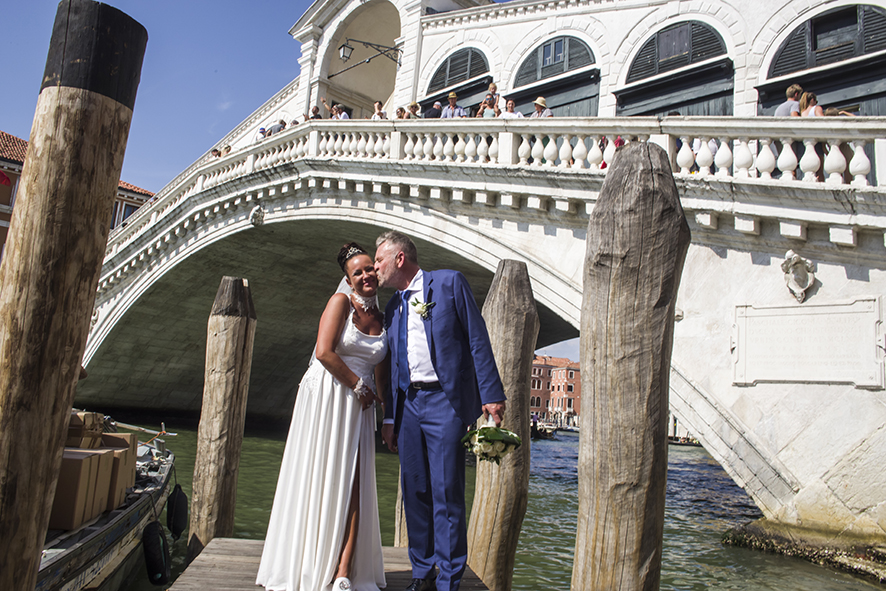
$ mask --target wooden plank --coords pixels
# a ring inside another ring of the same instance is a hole
[[[186,591],[211,589],[215,591],[257,591],[255,582],[264,540],[249,540],[226,538],[215,538],[204,548],[202,553],[191,563],[175,582],[169,591]],[[387,589],[398,591],[409,585],[412,579],[411,566],[406,548],[383,547],[383,552]],[[488,591],[488,589],[468,567],[461,585],[462,591]]]

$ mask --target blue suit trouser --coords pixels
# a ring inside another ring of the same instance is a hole
[[[434,566],[438,566],[437,591],[457,591],[467,563],[467,526],[465,502],[465,452],[460,441],[468,428],[457,415],[442,390],[426,390],[416,391],[410,388],[404,400],[403,413],[398,438],[398,443],[402,474],[402,486],[409,543],[409,552],[414,578],[428,579],[434,576]]]

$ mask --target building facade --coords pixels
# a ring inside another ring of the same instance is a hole
[[[0,130],[0,261],[4,250],[19,182],[28,146],[27,141]],[[120,180],[110,223],[112,229],[121,224],[143,204],[152,198],[154,193]]]
[[[571,426],[578,427],[580,423],[581,380],[579,363],[568,359],[548,356],[536,356],[533,362],[530,396],[530,415],[540,421],[554,424],[558,426]]]

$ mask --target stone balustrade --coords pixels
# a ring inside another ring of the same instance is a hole
[[[541,172],[551,168],[592,175],[604,175],[620,142],[654,141],[669,151],[675,176],[705,182],[751,182],[798,188],[821,186],[881,191],[868,185],[873,164],[869,156],[876,141],[886,139],[886,118],[778,118],[634,117],[628,118],[462,119],[455,120],[311,121],[272,136],[244,150],[190,168],[113,232],[107,249],[109,257],[190,196],[214,188],[230,180],[305,159],[397,161],[406,164],[470,167],[506,167]],[[204,217],[212,217],[219,212],[205,211]]]

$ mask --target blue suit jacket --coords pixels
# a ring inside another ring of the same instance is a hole
[[[425,326],[432,363],[445,394],[457,414],[467,426],[482,414],[482,404],[505,401],[502,383],[495,362],[486,326],[466,280],[460,272],[449,270],[423,271],[423,293],[425,302],[435,302]],[[385,326],[387,331],[390,354],[390,377],[385,393],[385,419],[395,419],[395,430],[399,431],[399,411],[403,402],[403,393],[397,388],[400,309],[400,299],[395,296],[388,302],[385,312]]]

